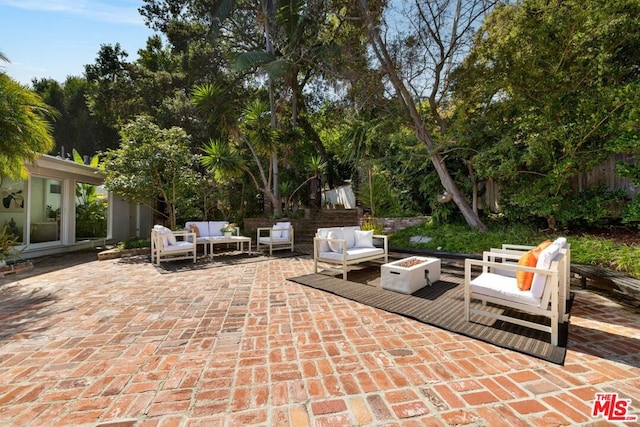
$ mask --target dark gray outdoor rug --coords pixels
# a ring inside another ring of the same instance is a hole
[[[183,272],[208,269],[229,266],[268,261],[278,259],[302,256],[307,256],[296,252],[286,251],[275,251],[271,257],[268,253],[256,252],[249,254],[245,252],[233,251],[223,251],[207,257],[199,256],[195,264],[190,260],[162,261],[159,266],[154,265],[157,271],[162,274]]]
[[[483,323],[464,322],[464,288],[462,276],[443,272],[441,280],[423,288],[410,295],[383,289],[379,285],[379,266],[349,272],[347,281],[325,274],[311,274],[287,279],[294,282],[322,290],[377,308],[411,318],[436,327],[487,342],[503,348],[510,349],[554,363],[564,365],[568,333],[568,322],[560,327],[559,347],[550,345],[550,334],[497,320],[476,316],[471,319]],[[509,310],[508,315],[531,319],[534,316]],[[496,312],[504,310],[496,307]],[[571,300],[568,305],[569,310],[571,305]]]

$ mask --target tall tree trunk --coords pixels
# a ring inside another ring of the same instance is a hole
[[[385,43],[380,35],[379,29],[370,18],[367,0],[360,0],[360,6],[361,12],[366,21],[367,29],[372,47],[385,72],[396,91],[399,101],[408,113],[415,129],[418,139],[424,143],[431,154],[430,159],[436,171],[445,190],[451,194],[453,199],[469,226],[483,232],[488,231],[486,225],[482,223],[477,213],[473,211],[467,200],[450,174],[440,153],[435,149],[435,145],[416,107],[415,102],[409,91],[397,72],[393,60],[389,54]]]
[[[279,173],[278,168],[278,156],[277,152],[274,152],[271,157],[272,168],[273,172],[272,191],[271,199],[275,202],[273,206],[273,213],[277,215],[282,212],[278,191],[278,177]],[[271,38],[271,26],[275,12],[273,0],[266,0],[265,37],[266,48],[267,52],[274,54],[275,50]],[[276,116],[275,93],[273,78],[269,76],[269,97],[271,120],[271,126],[273,130],[277,127]]]

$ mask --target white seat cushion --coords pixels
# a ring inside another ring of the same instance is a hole
[[[164,247],[164,251],[165,253],[177,251],[175,252],[184,252],[185,249],[192,248],[194,243],[190,242],[179,241],[174,244],[170,245]]]
[[[290,242],[288,238],[278,237],[278,238],[263,236],[265,237],[260,237],[259,240],[262,243],[268,244],[270,243],[275,244],[290,243]]]
[[[377,255],[384,255],[384,250],[381,248],[354,248],[346,250],[346,259],[350,261]],[[342,262],[343,253],[341,253],[330,251],[322,252],[319,254],[319,258],[324,259],[340,262]]]
[[[470,282],[470,288],[473,293],[484,295],[533,306],[539,306],[541,301],[532,294],[531,290],[525,291],[520,291],[517,286],[516,278],[508,277],[493,273],[482,273]]]

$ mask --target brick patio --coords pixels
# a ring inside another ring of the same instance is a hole
[[[480,342],[287,281],[288,277],[311,273],[314,262],[307,256],[181,273],[161,274],[148,262],[97,261],[94,252],[36,260],[33,272],[0,280],[0,426],[215,426],[255,425],[272,426],[377,426],[470,425],[476,426],[605,425],[603,418],[591,418],[592,403],[597,392],[614,392],[630,400],[630,415],[640,415],[640,311],[626,307],[605,296],[577,288],[572,313],[568,353],[563,367]]]

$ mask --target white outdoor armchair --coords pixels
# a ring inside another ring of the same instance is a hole
[[[564,305],[560,289],[567,281],[565,264],[567,250],[553,244],[541,252],[536,267],[529,267],[516,264],[521,255],[518,251],[503,250],[484,252],[482,260],[465,259],[465,292],[464,315],[466,321],[472,321],[471,314],[496,319],[551,333],[551,345],[558,346],[559,325],[564,322],[564,311],[560,310],[561,303]],[[518,290],[516,276],[507,272],[529,272],[534,274],[530,290]],[[505,309],[512,309],[540,316],[542,322],[532,321],[508,315]],[[472,305],[473,300],[479,300],[483,303]]]
[[[272,255],[273,250],[284,249],[290,249],[292,253],[294,250],[294,228],[290,222],[278,222],[270,228],[257,228],[257,251],[260,251],[261,244],[264,247],[269,247],[269,254]]]
[[[161,225],[155,225],[151,232],[151,262],[156,265],[160,265],[161,261],[192,259],[196,264],[196,237],[195,233],[187,231],[173,231]]]

